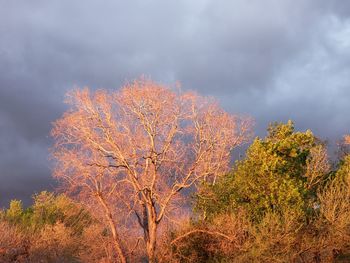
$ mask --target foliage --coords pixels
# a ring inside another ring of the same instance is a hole
[[[77,259],[79,248],[78,236],[74,235],[73,230],[65,226],[63,223],[58,222],[52,225],[50,224],[45,225],[41,230],[31,242],[29,253],[29,258],[31,262],[65,262],[70,263],[77,262]]]
[[[0,223],[0,263],[16,262],[20,262],[27,257],[28,240],[23,232],[17,227],[8,222],[1,220]]]
[[[266,213],[281,213],[292,210],[296,214],[303,214],[309,207],[310,203],[308,199],[315,197],[317,187],[327,174],[329,169],[328,160],[324,147],[310,131],[302,132],[294,132],[294,124],[290,121],[286,124],[273,124],[269,126],[267,138],[261,139],[257,137],[248,149],[245,158],[236,162],[231,172],[212,186],[208,185],[204,186],[198,196],[197,209],[204,211],[206,217],[212,217],[220,213],[233,212],[239,208],[244,208],[252,219],[258,221],[262,219]]]
[[[325,145],[316,138],[310,131],[296,133],[292,121],[285,124],[270,124],[266,138],[256,138],[247,151],[245,158],[236,162],[231,172],[212,180],[204,180],[196,196],[196,209],[191,218],[185,216],[182,210],[176,209],[177,214],[162,224],[157,234],[157,249],[153,257],[156,262],[178,263],[186,262],[233,263],[284,262],[307,263],[332,262],[350,262],[350,154],[343,153],[337,165],[331,167]],[[8,209],[0,211],[0,262],[97,262],[104,263],[121,261],[116,252],[112,230],[99,215],[105,211],[90,199],[82,196],[79,203],[62,194],[55,194],[44,191],[34,196],[32,207],[24,208],[20,200],[11,200]],[[125,219],[127,226],[120,232],[130,234],[123,237],[123,250],[128,252],[126,256],[128,262],[149,262],[147,252],[144,248],[146,241],[140,235],[145,234],[133,225],[129,213]],[[112,202],[108,199],[107,205],[118,204]]]
[[[106,243],[110,242],[110,237],[107,233],[103,234],[104,228],[93,218],[87,210],[64,195],[55,195],[52,193],[44,191],[34,196],[34,204],[27,209],[23,209],[21,200],[12,200],[8,208],[1,213],[0,222],[0,230],[2,234],[0,237],[0,262],[80,262],[83,258],[85,262],[95,262],[108,258],[113,258],[113,253],[100,243],[97,249],[95,241],[99,239]],[[96,254],[93,261],[86,259],[83,249],[88,251],[93,247]],[[99,229],[98,235],[90,236],[92,229]],[[94,240],[90,239],[94,236]],[[112,256],[106,254],[112,254]]]
[[[205,224],[205,222],[201,222],[183,223],[179,229],[174,231],[170,231],[161,245],[161,251],[159,257],[160,262],[189,262],[231,262],[231,259],[237,257],[241,248],[247,240],[247,230],[249,227],[249,221],[247,221],[243,212],[235,215],[222,215],[215,218],[211,224]]]
[[[332,172],[325,146],[308,131],[303,133],[294,131],[292,122],[285,124],[274,124],[269,127],[269,135],[264,139],[256,139],[249,148],[245,159],[236,162],[232,172],[218,181],[215,185],[205,184],[197,196],[197,210],[205,215],[172,235],[171,240],[180,240],[175,244],[171,241],[167,251],[168,261],[175,262],[348,262],[350,257],[350,182],[350,155],[345,155]],[[218,239],[205,231],[197,230],[216,229],[217,233],[225,234],[231,228],[226,224],[230,220],[218,221],[218,218],[229,216],[239,218],[246,217],[245,223],[238,226],[232,223],[234,230],[245,235],[231,235],[231,238],[241,236],[240,242],[238,246],[223,238],[218,246]],[[201,233],[194,235],[189,235],[189,233]]]

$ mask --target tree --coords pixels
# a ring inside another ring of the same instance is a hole
[[[345,138],[345,142],[346,144],[350,144],[350,135],[347,135],[343,138]]]
[[[170,258],[175,258],[175,262],[215,262],[318,262],[318,258],[327,259],[331,255],[334,259],[344,247],[338,244],[349,244],[343,241],[348,239],[345,231],[348,226],[348,198],[341,200],[340,196],[346,196],[344,191],[335,191],[334,185],[324,188],[334,175],[330,166],[325,145],[313,135],[311,131],[301,132],[295,132],[293,122],[286,123],[275,123],[269,126],[266,138],[256,138],[247,151],[245,158],[236,162],[231,172],[224,176],[220,177],[215,185],[203,184],[197,196],[197,208],[204,216],[192,222],[190,229],[182,233],[175,233],[168,246],[168,254]],[[246,222],[237,225],[231,222],[234,231],[230,232],[227,223],[229,217],[236,218],[244,218]],[[346,160],[337,173],[337,177],[345,177],[340,174],[349,174],[348,166],[344,166]],[[329,212],[337,220],[333,223],[324,219]],[[210,234],[206,231],[208,227],[212,229]],[[220,218],[225,218],[225,221],[219,221]],[[222,234],[229,238],[221,238]],[[323,194],[323,189],[328,189]]]
[[[304,247],[306,247],[306,251],[314,250],[314,254],[318,255],[319,261],[316,262],[323,262],[323,258],[327,262],[338,262],[336,259],[341,259],[345,260],[340,262],[348,262],[350,258],[350,249],[349,245],[350,239],[350,161],[350,155],[348,154],[341,159],[337,168],[324,186],[318,190],[317,196],[318,198],[318,216],[306,233],[311,232],[312,234]]]
[[[52,135],[55,139],[53,154],[56,161],[54,175],[65,183],[66,190],[72,193],[86,203],[98,207],[103,212],[113,236],[116,252],[121,262],[127,262],[127,250],[121,238],[123,220],[128,219],[129,227],[134,221],[141,227],[149,261],[154,263],[158,227],[164,218],[170,218],[174,210],[179,207],[178,198],[183,190],[194,187],[201,181],[215,182],[216,177],[227,172],[232,149],[246,140],[251,124],[250,120],[231,115],[222,109],[215,100],[189,92],[181,93],[149,80],[141,79],[133,82],[116,91],[99,90],[93,93],[86,89],[69,91],[66,102],[72,106],[54,125]]]
[[[11,200],[10,205],[8,210],[7,208],[5,215],[9,222],[10,221],[12,223],[19,223],[22,219],[24,213],[23,208],[22,202],[19,200]]]
[[[258,221],[268,212],[281,212],[292,209],[297,213],[304,213],[311,204],[312,200],[316,198],[316,190],[318,186],[322,181],[329,171],[330,167],[328,161],[328,157],[324,145],[309,130],[305,132],[295,132],[293,123],[290,120],[287,124],[275,123],[269,126],[267,138],[261,139],[257,137],[248,149],[245,158],[236,162],[231,173],[221,178],[220,182],[213,186],[202,189],[202,193],[198,194],[198,208],[204,210],[208,216],[229,211],[233,212],[237,209],[242,207],[251,215],[252,219]]]

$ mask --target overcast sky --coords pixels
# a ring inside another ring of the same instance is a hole
[[[168,83],[181,82],[184,89],[193,89],[203,94],[217,97],[228,111],[252,115],[256,121],[255,133],[262,136],[268,122],[294,120],[298,129],[303,130],[310,128],[317,135],[333,143],[350,129],[350,1],[344,0],[210,0],[197,1],[191,0],[161,1],[141,0],[137,1],[97,0],[34,0],[30,1],[0,0],[0,206],[4,205],[12,198],[24,199],[27,204],[30,196],[41,189],[52,189],[55,181],[51,178],[48,149],[52,143],[48,135],[53,121],[61,116],[66,106],[62,103],[65,92],[75,86],[88,86],[92,88],[118,88],[127,80],[131,80],[144,74],[159,82]]]

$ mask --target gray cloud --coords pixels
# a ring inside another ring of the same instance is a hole
[[[350,51],[350,3],[340,0],[309,0],[296,2],[292,0],[180,1],[106,1],[100,2],[91,0],[81,1],[56,0],[12,1],[0,0],[0,206],[5,205],[11,197],[25,198],[28,204],[28,197],[36,191],[54,186],[49,170],[48,151],[51,142],[48,136],[52,122],[64,112],[63,98],[66,91],[76,85],[81,86],[117,88],[126,80],[134,79],[144,74],[158,81],[169,83],[179,80],[185,89],[194,89],[204,94],[217,96],[227,110],[251,114],[257,121],[256,132],[261,136],[268,122],[294,119],[299,129],[311,128],[316,134],[334,141],[349,130],[350,94]]]

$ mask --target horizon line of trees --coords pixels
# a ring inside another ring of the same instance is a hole
[[[0,211],[0,262],[175,262],[350,262],[350,155],[348,149],[350,137],[345,135],[338,160],[332,163],[328,155],[325,142],[308,130],[304,132],[296,131],[293,122],[269,124],[265,138],[256,137],[249,146],[244,157],[230,166],[230,156],[234,148],[252,139],[252,122],[250,118],[230,114],[223,110],[214,99],[175,89],[141,78],[115,91],[99,90],[91,93],[87,88],[69,92],[66,102],[72,107],[54,123],[52,135],[55,140],[52,155],[55,161],[54,174],[61,184],[62,194],[43,192],[35,195],[33,206],[24,209],[18,200],[11,201],[9,208]]]

